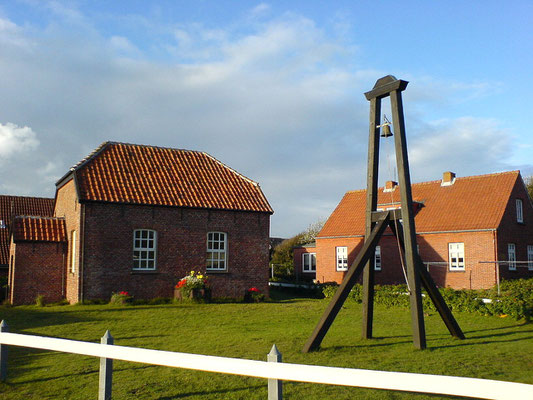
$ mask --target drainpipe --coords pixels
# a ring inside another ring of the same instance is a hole
[[[80,227],[79,232],[80,230],[79,240],[80,244],[79,249],[80,247],[79,262],[79,275],[80,273],[79,282],[79,302],[83,302],[84,298],[84,249],[85,227],[85,205],[80,203],[81,210]]]
[[[498,260],[498,253],[497,248],[498,250],[498,244],[496,230],[493,230],[494,255],[495,267],[495,276],[497,287],[497,293],[499,297],[500,295],[500,270]]]
[[[61,275],[61,294],[62,298],[65,298],[66,297],[65,292],[65,277],[67,272],[68,274],[67,268],[69,267],[66,265],[65,258],[65,245],[63,244],[62,254],[62,258],[63,272]]]

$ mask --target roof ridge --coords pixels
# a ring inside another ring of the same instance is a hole
[[[13,217],[16,218],[22,218],[37,219],[56,220],[65,220],[65,217],[55,217],[45,216],[27,215],[17,215]]]
[[[104,143],[107,143],[111,145],[119,145],[132,146],[148,148],[155,148],[159,149],[180,151],[198,153],[203,153],[202,151],[179,148],[164,146],[149,145],[145,144],[140,144],[125,142],[112,141],[108,141]]]
[[[3,197],[19,198],[30,199],[41,199],[50,200],[54,200],[54,198],[53,197],[49,197],[31,196],[13,195],[4,195],[0,194],[0,198]]]
[[[457,177],[454,179],[459,180],[463,180],[468,179],[488,177],[492,176],[510,174],[520,174],[520,170],[512,170],[510,171],[504,171],[485,174]],[[424,185],[429,184],[440,183],[443,179],[438,179],[436,180],[426,181],[411,183],[411,186],[418,185]],[[346,194],[351,193],[364,192],[368,189],[357,189],[355,190],[350,190],[346,192]],[[378,189],[379,190],[384,188],[384,186],[379,186]]]

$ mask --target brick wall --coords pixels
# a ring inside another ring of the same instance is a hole
[[[64,298],[64,283],[63,279],[64,263],[64,257],[66,253],[66,245],[62,243],[40,242],[19,242],[17,243],[11,243],[10,252],[10,260],[12,256],[15,261],[10,268],[9,296],[11,303],[15,305],[24,304],[35,304],[37,295],[43,295],[46,302],[55,302]]]
[[[215,211],[192,209],[95,203],[86,203],[85,208],[84,224],[85,228],[83,259],[83,293],[85,299],[103,298],[108,299],[112,293],[125,290],[139,298],[170,297],[178,280],[192,270],[205,272],[207,233],[213,231],[226,232],[228,241],[228,272],[208,272],[214,297],[227,296],[236,297],[243,296],[246,290],[253,286],[268,294],[269,230],[269,214],[263,213],[228,211]],[[149,229],[157,231],[157,269],[153,272],[138,272],[132,270],[133,258],[133,233],[134,229]]]
[[[293,249],[293,254],[294,272],[297,277],[303,277],[307,279],[314,279],[316,275],[316,272],[303,271],[303,254],[307,254],[316,253],[316,246],[300,246],[302,247],[297,247]]]
[[[417,235],[417,241],[419,248],[419,252],[424,262],[430,262],[429,270],[437,286],[444,287],[475,289],[490,288],[497,282],[494,264],[480,264],[479,261],[487,261],[494,260],[494,238],[495,234],[492,230],[483,232],[446,233]],[[317,239],[317,279],[323,282],[341,282],[346,272],[336,271],[336,246],[348,246],[348,262],[350,266],[363,246],[363,237],[355,237],[353,238],[327,238]],[[375,284],[393,284],[406,283],[400,260],[398,245],[394,236],[385,234],[380,241],[382,264],[381,270],[375,272]],[[465,256],[465,271],[450,271],[447,264],[439,264],[448,262],[448,244],[457,242],[464,242]]]
[[[508,260],[508,243],[515,243],[516,261],[528,261],[527,248],[528,245],[533,245],[533,208],[523,182],[519,178],[513,189],[506,208],[497,236],[498,260],[503,261]],[[516,270],[510,270],[508,265],[500,265],[500,279],[511,279],[533,277],[533,271],[528,269],[527,265],[521,264],[517,264]],[[522,200],[523,212],[523,223],[517,222],[516,203],[516,199]]]
[[[57,190],[54,214],[55,217],[65,217],[66,229],[69,245],[66,260],[66,290],[65,297],[69,302],[74,303],[80,301],[79,295],[80,267],[80,255],[81,221],[81,217],[83,205],[78,202],[74,180],[72,179]],[[72,268],[72,254],[73,250],[75,251],[74,268]],[[73,231],[76,231],[76,240],[72,242]]]

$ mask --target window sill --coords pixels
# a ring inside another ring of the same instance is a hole
[[[449,269],[448,272],[453,273],[463,273],[467,271],[464,269],[455,269],[453,270]]]
[[[159,271],[155,270],[131,270],[131,274],[133,275],[137,274],[144,275],[148,275],[159,274]]]
[[[206,274],[209,275],[216,275],[225,274],[229,274],[229,271],[227,270],[212,270],[206,269]]]

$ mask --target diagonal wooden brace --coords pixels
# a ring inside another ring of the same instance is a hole
[[[449,308],[428,271],[425,268],[422,260],[418,253],[415,256],[415,262],[416,270],[420,277],[422,285],[428,294],[448,329],[451,335],[459,339],[466,339],[460,327]],[[404,250],[404,242],[402,229],[396,229],[393,222],[390,226],[393,232],[398,238],[402,250]]]
[[[350,291],[354,286],[366,263],[374,254],[376,246],[384,231],[389,224],[390,218],[390,213],[388,212],[383,214],[365,242],[363,247],[350,267],[343,281],[328,305],[315,329],[301,351],[305,353],[318,349],[323,339],[348,296]]]

